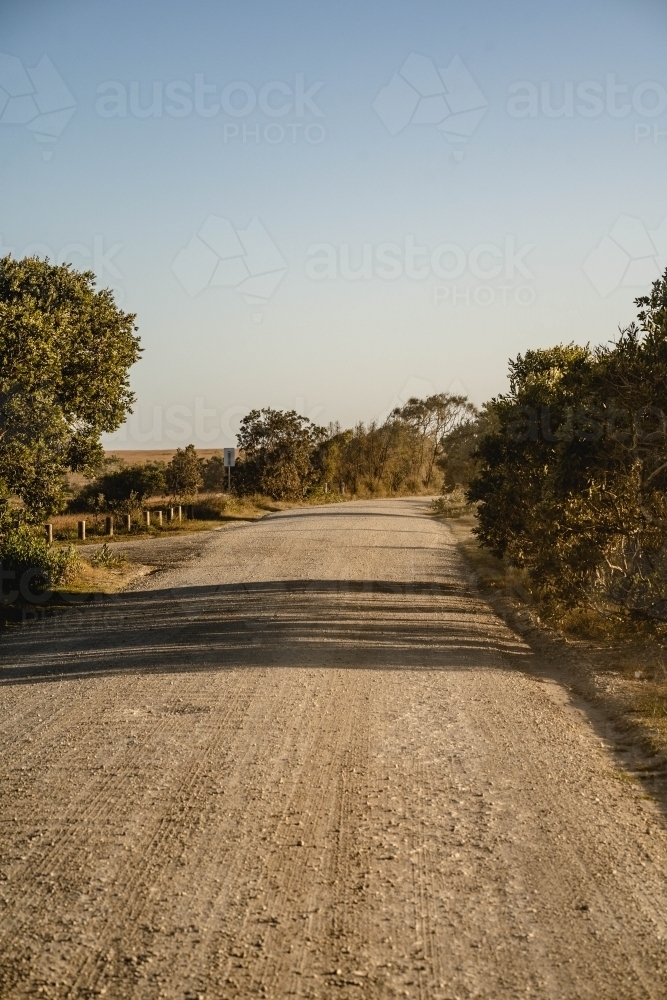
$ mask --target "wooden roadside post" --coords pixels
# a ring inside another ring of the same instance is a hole
[[[174,509],[173,507],[169,507],[167,511],[167,519],[168,523],[172,523],[174,519]]]
[[[158,526],[162,526],[163,522],[163,514],[162,510],[158,510],[160,511],[155,512]]]
[[[151,512],[147,509],[145,512],[145,522],[147,527],[149,527],[151,523]]]
[[[50,545],[53,543],[53,523],[47,523],[44,525],[47,544]]]
[[[124,528],[129,532],[131,529],[131,515],[126,513],[123,517],[124,524]]]
[[[108,536],[113,536],[114,532],[114,520],[113,516],[106,516],[105,521],[105,534]]]
[[[78,540],[86,540],[86,520],[78,520]]]
[[[177,519],[180,523],[182,520],[182,506],[178,505],[176,509],[177,515]]]

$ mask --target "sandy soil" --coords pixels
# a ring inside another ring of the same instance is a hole
[[[235,527],[235,523],[228,523],[217,528],[178,533],[142,537],[126,540],[117,535],[111,544],[113,555],[124,555],[129,562],[164,569],[178,569],[190,562],[199,559],[208,547],[214,533]],[[104,541],[79,547],[79,553],[88,559],[103,547]]]
[[[658,805],[624,766],[612,732],[554,680],[554,668],[509,630],[473,590],[447,526],[428,517],[425,500],[401,500],[293,510],[210,534],[189,558],[140,582],[142,589],[108,598],[3,636],[0,645],[0,994],[4,998],[281,998],[581,998],[617,1000],[667,997],[667,837]]]

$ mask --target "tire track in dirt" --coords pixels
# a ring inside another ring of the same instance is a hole
[[[6,637],[2,649],[0,742],[0,994],[4,999],[233,1000],[259,998],[494,1000],[531,996],[554,1000],[659,1000],[666,994],[667,838],[658,809],[608,751],[599,722],[591,725],[560,687],[530,672],[538,660],[467,587],[466,576],[446,527],[426,518],[422,501],[396,501],[291,512],[210,540],[199,561],[144,579],[137,591]]]
[[[236,677],[228,680],[237,682],[211,732],[207,734],[204,754],[198,748],[182,767],[178,785],[163,804],[162,816],[152,816],[154,828],[149,840],[143,845],[139,864],[130,856],[114,875],[115,882],[128,888],[121,904],[131,927],[153,927],[150,902],[151,890],[166,880],[172,880],[174,864],[181,865],[206,811],[207,797],[214,765],[216,774],[223,775],[231,769],[229,735],[242,725],[262,676],[258,672],[251,680],[255,683],[239,685]],[[82,966],[72,987],[94,989],[100,976],[108,974],[107,963],[92,959]],[[171,708],[182,720],[179,730],[185,728],[197,711],[202,694],[192,690],[194,700]],[[136,942],[128,937],[123,948],[122,964],[117,960],[115,974],[118,979],[123,979],[124,966],[135,964],[124,960],[136,954]],[[100,931],[98,949],[103,954],[111,945],[114,928],[110,928],[112,935]],[[171,719],[172,740],[179,740],[174,733],[174,724]],[[123,783],[116,790],[116,795],[124,793]],[[202,706],[201,711],[208,713],[210,706]],[[134,971],[131,967],[131,981],[135,981]],[[141,769],[145,773],[150,770],[150,765]],[[163,859],[169,859],[166,867]]]
[[[131,909],[133,897],[141,890],[142,881],[132,855],[112,866],[106,846],[109,832],[122,830],[129,825],[131,816],[140,808],[146,777],[153,771],[157,750],[169,734],[172,744],[179,738],[174,731],[174,719],[166,705],[167,716],[150,730],[142,742],[132,741],[131,754],[122,753],[123,761],[111,761],[106,775],[93,777],[83,787],[67,796],[67,805],[56,822],[60,832],[54,839],[50,850],[35,857],[21,875],[28,887],[40,886],[40,870],[48,872],[55,885],[63,872],[85,868],[85,862],[96,856],[117,886],[125,891],[119,894],[123,910]],[[197,756],[192,755],[183,775],[177,777],[175,790],[159,803],[164,813],[154,836],[146,842],[144,830],[136,831],[141,834],[137,848],[142,857],[142,867],[148,870],[158,856],[169,856],[170,843],[179,833],[179,822],[174,822],[175,803],[184,800],[191,810],[197,807],[196,782],[203,766]],[[22,905],[31,923],[50,924],[48,897],[34,890],[22,898]],[[231,698],[227,713],[220,722],[223,733],[230,716],[236,721],[241,718],[255,692],[244,685],[242,700]],[[0,949],[10,950],[8,942],[19,937],[26,923],[26,918],[6,923],[6,929],[0,941]],[[80,964],[73,955],[68,955],[65,964],[70,972]],[[94,830],[102,836],[96,842],[88,840]],[[89,875],[94,883],[100,880],[91,869]],[[99,939],[104,949],[104,933],[101,929]],[[89,721],[84,718],[80,722],[85,729]],[[62,888],[69,888],[69,874]]]

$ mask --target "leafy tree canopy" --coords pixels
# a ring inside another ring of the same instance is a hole
[[[68,470],[89,472],[99,465],[103,456],[99,434],[116,430],[131,410],[134,397],[130,389],[128,371],[141,356],[134,315],[119,311],[109,290],[96,291],[93,272],[77,272],[69,265],[54,265],[34,257],[16,261],[9,257],[0,259],[0,500],[5,511],[11,496],[19,497],[30,520],[58,510],[63,502],[63,476]]]
[[[150,496],[163,493],[166,487],[165,473],[167,466],[162,462],[132,464],[108,471],[98,476],[79,493],[72,505],[72,509],[115,510],[121,511],[126,501],[132,500],[139,505]]]
[[[184,449],[179,448],[166,469],[165,476],[167,486],[173,497],[190,501],[196,496],[203,484],[203,462],[197,455],[194,444],[190,444]]]
[[[401,407],[393,409],[391,417],[394,421],[402,422],[413,428],[417,435],[420,463],[424,473],[423,484],[427,487],[432,484],[435,463],[445,455],[445,440],[463,426],[470,423],[477,415],[476,409],[465,396],[439,392],[424,399],[411,398]]]
[[[242,461],[235,470],[237,486],[242,492],[261,492],[275,499],[297,499],[303,496],[315,477],[313,462],[313,449],[326,435],[326,431],[293,411],[281,411],[270,408],[253,410],[242,420],[238,435],[238,445],[242,452]]]
[[[528,352],[510,363],[510,391],[487,404],[493,420],[477,447],[478,473],[470,485],[469,499],[478,503],[478,536],[484,545],[528,570],[534,582],[547,594],[571,604],[601,596],[633,614],[667,618],[667,271],[648,296],[638,299],[638,322],[621,331],[617,340],[594,350],[572,344]]]

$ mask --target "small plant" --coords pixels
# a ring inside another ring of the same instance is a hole
[[[107,503],[105,495],[100,492],[96,496],[90,495],[86,501],[87,508],[95,514],[99,515],[106,511],[107,507]]]
[[[136,518],[141,516],[141,503],[139,495],[135,490],[131,490],[128,497],[117,502],[111,506],[115,513],[121,516],[126,515]]]
[[[431,508],[432,512],[438,515],[453,518],[459,517],[469,512],[469,508],[462,490],[457,488],[434,499],[431,504]]]
[[[121,553],[114,553],[108,543],[105,542],[99,551],[94,554],[90,559],[90,563],[93,567],[100,568],[113,568],[118,566],[125,562],[126,558],[125,554]]]
[[[232,514],[237,512],[240,506],[238,499],[234,497],[230,497],[224,500],[220,503],[220,515],[223,516]]]
[[[79,557],[74,547],[70,546],[64,549],[51,546],[32,528],[24,524],[9,530],[0,541],[0,564],[3,571],[13,572],[16,576],[17,581],[29,573],[28,587],[33,592],[38,592],[51,585],[67,582],[76,572],[80,565]]]

